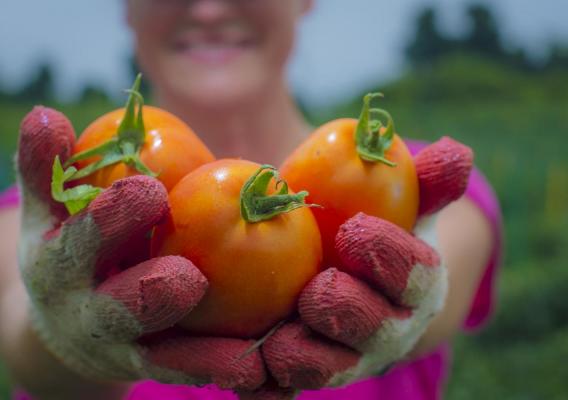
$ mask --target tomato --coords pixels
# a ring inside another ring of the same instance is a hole
[[[419,202],[419,189],[418,180],[413,159],[404,142],[394,132],[394,126],[389,114],[381,110],[370,108],[370,100],[377,95],[367,95],[365,99],[365,104],[360,119],[340,119],[332,121],[320,127],[286,159],[281,169],[282,177],[286,179],[292,188],[301,188],[309,191],[308,201],[318,204],[322,207],[312,209],[321,231],[324,251],[324,266],[341,268],[335,249],[335,239],[339,226],[349,218],[360,212],[382,218],[396,224],[409,231],[413,228],[417,217]],[[372,116],[376,114],[386,117],[389,121],[386,128]]]
[[[201,165],[214,160],[213,155],[188,126],[182,121],[170,113],[156,107],[144,106],[144,100],[139,91],[141,76],[139,73],[130,92],[126,107],[103,115],[88,126],[77,141],[71,158],[67,160],[65,173],[60,171],[56,161],[54,167],[59,173],[54,180],[60,185],[72,181],[80,188],[62,197],[68,199],[70,195],[74,201],[81,201],[83,206],[100,188],[107,188],[116,180],[141,173],[157,177],[165,186],[168,191],[188,173]],[[72,206],[73,211],[77,211],[78,207]]]
[[[140,159],[150,170],[156,172],[160,181],[170,190],[187,174],[202,165],[214,160],[213,155],[191,129],[182,121],[172,114],[156,107],[143,106],[143,117],[146,137],[140,152]],[[103,115],[88,126],[79,138],[74,149],[75,154],[91,149],[107,141],[115,136],[125,114],[124,108]],[[80,182],[103,188],[109,187],[115,180],[141,173],[134,168],[124,163],[118,163],[103,168],[84,178]],[[101,156],[97,156],[77,161],[76,164],[79,170],[99,160]]]
[[[52,196],[56,201],[64,203],[71,216],[81,211],[106,188],[118,180],[135,174],[145,174],[157,177],[169,191],[186,175],[198,167],[214,160],[213,155],[188,126],[177,117],[161,109],[144,105],[142,97],[138,91],[141,79],[139,74],[134,84],[125,108],[116,110],[102,116],[89,125],[77,141],[71,158],[63,166],[58,156],[54,159],[52,181]],[[132,252],[135,256],[122,260],[117,260],[117,268],[123,268],[140,262],[150,256],[150,237],[144,237],[128,243],[129,248],[137,250]],[[110,272],[105,269],[97,278],[102,279]]]
[[[220,160],[201,167],[186,176],[170,191],[171,220],[156,230],[153,241],[153,254],[158,255],[181,255],[192,261],[208,279],[210,285],[203,299],[179,325],[194,334],[249,338],[258,337],[292,313],[301,290],[320,270],[322,254],[320,233],[312,213],[308,208],[299,208],[306,194],[287,194],[277,191],[281,198],[286,196],[296,200],[296,204],[290,204],[285,213],[279,213],[282,204],[272,209],[266,205],[276,200],[274,182],[273,171],[244,160]],[[247,211],[264,202],[258,207],[258,213]],[[259,199],[249,200],[263,191]],[[241,206],[241,199],[245,199],[244,211]],[[279,188],[287,188],[281,182]],[[249,187],[244,184],[255,182]]]

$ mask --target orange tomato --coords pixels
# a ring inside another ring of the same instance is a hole
[[[367,97],[361,118],[365,118],[362,123],[356,119],[339,119],[328,123],[320,127],[286,159],[281,169],[282,175],[292,188],[302,188],[309,192],[308,201],[322,206],[313,210],[322,234],[325,267],[341,267],[335,249],[335,239],[339,226],[349,218],[360,212],[382,218],[396,224],[409,231],[413,228],[417,217],[419,201],[419,187],[413,159],[405,144],[395,133],[390,116],[380,109],[382,116],[387,115],[389,119],[389,126],[385,127],[370,124],[373,109],[368,108],[371,97]],[[385,161],[375,161],[366,159],[358,152],[357,131],[360,127],[366,133],[361,138],[363,145],[373,138],[364,136],[374,129],[377,135],[374,139],[386,141],[379,155]],[[384,136],[390,128],[392,136],[389,140]]]
[[[154,255],[181,255],[192,261],[206,276],[210,285],[203,299],[179,325],[194,334],[250,338],[258,337],[294,311],[299,294],[304,287],[319,271],[322,256],[321,239],[317,224],[310,210],[306,208],[299,208],[253,223],[244,219],[241,204],[241,191],[251,193],[243,189],[246,182],[259,171],[259,164],[241,160],[220,160],[201,167],[188,175],[177,184],[170,193],[171,219],[168,223],[157,228],[153,242]],[[267,189],[267,197],[275,193],[274,178],[264,176],[265,184],[271,183]],[[278,195],[282,187],[282,183],[278,188]]]
[[[184,176],[198,167],[214,160],[214,156],[190,128],[182,121],[172,114],[156,107],[144,106],[142,110],[146,136],[140,151],[140,159],[149,169],[158,174],[157,178],[165,185],[169,192]],[[116,136],[118,129],[125,114],[125,107],[101,116],[86,128],[76,143],[74,155],[98,146]],[[110,186],[115,180],[141,173],[134,168],[121,162],[103,168],[80,180],[79,183],[105,188]],[[75,165],[80,170],[101,159],[101,155],[76,161]]]

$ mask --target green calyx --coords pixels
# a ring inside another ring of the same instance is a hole
[[[88,185],[81,185],[68,189],[64,188],[65,184],[88,176],[102,168],[122,162],[143,174],[155,177],[158,176],[146,166],[140,159],[140,152],[145,140],[145,129],[143,121],[143,112],[144,100],[139,91],[142,76],[139,74],[130,90],[128,90],[129,96],[126,106],[126,112],[118,128],[116,136],[96,147],[77,154],[67,160],[63,167],[58,156],[54,160],[52,176],[51,190],[53,199],[64,204],[71,215],[76,214],[87,206],[101,193],[103,189]],[[100,160],[91,164],[80,170],[71,165],[77,161],[89,158],[94,156],[101,156]]]
[[[59,158],[59,156],[56,156],[53,166],[51,189],[52,198],[56,201],[64,203],[70,215],[74,215],[89,205],[91,201],[95,199],[102,191],[102,189],[89,185],[82,185],[69,189],[64,189],[64,184],[72,179],[78,170],[74,167],[70,167],[64,170]]]
[[[371,101],[376,98],[383,98],[383,93],[371,93],[364,96],[363,106],[355,132],[355,139],[357,152],[362,159],[369,162],[380,162],[392,167],[397,165],[386,158],[385,154],[391,146],[394,136],[394,122],[390,114],[385,110],[371,107]],[[382,118],[386,119],[387,123],[385,128]],[[380,132],[384,129],[383,133]]]
[[[77,154],[72,157],[66,162],[65,167],[68,167],[77,161],[89,158],[95,156],[103,156],[100,160],[91,164],[75,173],[70,179],[71,181],[83,178],[105,167],[122,162],[135,169],[139,172],[143,174],[155,177],[157,174],[150,170],[140,159],[140,151],[145,141],[146,134],[143,119],[143,112],[144,100],[139,91],[142,75],[138,74],[132,88],[127,92],[130,94],[126,105],[126,111],[122,121],[118,128],[116,136],[96,147]]]
[[[276,168],[270,165],[262,165],[254,175],[252,175],[242,187],[240,199],[241,203],[241,215],[244,220],[249,223],[255,223],[272,219],[278,215],[283,213],[287,213],[302,207],[311,207],[315,205],[305,203],[305,199],[309,193],[304,191],[294,194],[289,194],[288,185],[284,180],[280,179],[279,174]],[[272,179],[276,179],[276,193],[272,194],[268,194],[268,188]]]

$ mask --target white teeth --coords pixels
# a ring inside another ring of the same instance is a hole
[[[243,35],[209,35],[211,36],[203,35],[188,35],[179,37],[177,42],[179,47],[180,46],[192,48],[211,47],[244,47],[252,41]]]
[[[219,50],[230,49],[238,47],[240,47],[238,44],[234,43],[205,43],[201,42],[203,43],[193,43],[188,46],[190,50]]]

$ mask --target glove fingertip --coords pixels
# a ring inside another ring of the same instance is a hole
[[[426,243],[394,224],[385,220],[359,213],[343,224],[339,229],[336,239],[336,248],[342,263],[340,269],[366,282],[386,296],[395,304],[405,306],[413,306],[405,301],[406,292],[409,288],[413,272],[418,269],[432,269],[439,265],[440,260],[436,251]]]
[[[87,209],[93,216],[95,221],[106,237],[121,236],[124,231],[130,232],[140,230],[144,230],[164,220],[169,211],[168,196],[165,186],[155,178],[142,175],[137,175],[115,181],[112,185],[94,200]]]
[[[269,371],[281,387],[292,387],[298,389],[318,389],[332,384],[335,376],[355,366],[358,362],[361,355],[357,352],[342,345],[331,341],[323,337],[319,337],[300,321],[286,324],[277,330],[275,334],[268,338],[262,348],[263,356]]]
[[[331,268],[321,273],[312,280],[304,290],[299,300],[299,311],[302,319],[309,327],[331,339],[353,348],[359,348],[374,334],[390,321],[408,318],[411,314],[410,310],[394,306],[379,293],[373,290],[365,283],[341,271]]]
[[[42,106],[35,106],[24,118],[21,123],[17,158],[17,165],[25,195],[27,191],[42,202],[47,204],[52,212],[61,219],[65,217],[67,213],[63,205],[52,200],[51,193],[52,168],[55,157],[59,156],[63,163],[70,157],[75,141],[75,133],[72,124],[64,114],[54,109]]]
[[[201,272],[188,260],[182,257],[173,256],[152,259],[147,261],[113,276],[99,286],[96,291],[99,294],[107,295],[124,305],[141,326],[142,334],[154,333],[163,330],[172,326],[191,311],[204,295],[208,285],[207,280]]]
[[[266,380],[266,370],[259,350],[249,351],[255,341],[226,338],[208,337],[191,337],[183,336],[164,341],[148,346],[147,351],[148,362],[156,366],[181,373],[205,383],[212,382],[223,389],[250,391],[257,390]]]
[[[421,216],[435,213],[450,203],[460,198],[465,192],[473,165],[474,154],[471,148],[448,137],[444,137],[420,151],[415,157],[415,162],[420,188],[420,198],[419,215]]]
[[[105,278],[109,270],[115,265],[118,259],[122,264],[128,260],[136,260],[141,253],[149,253],[150,242],[145,238],[152,228],[166,219],[169,212],[169,205],[167,192],[163,184],[154,178],[147,176],[138,175],[119,180],[95,199],[83,213],[83,215],[90,215],[97,231],[99,243],[98,256],[95,276]]]

